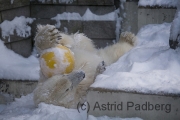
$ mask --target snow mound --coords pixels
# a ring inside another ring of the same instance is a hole
[[[83,115],[85,114],[82,112],[83,113],[79,113],[76,109],[67,109],[63,107],[51,105],[52,104],[47,104],[43,103],[39,104],[38,108],[36,108],[33,102],[33,95],[32,93],[26,96],[23,96],[19,99],[17,99],[9,105],[5,106],[3,111],[1,112],[0,119],[7,120],[26,120],[24,119],[33,120],[85,120],[84,117],[86,117],[87,114]]]
[[[1,79],[16,80],[38,80],[39,78],[39,63],[38,59],[34,56],[33,55],[28,58],[25,58],[17,54],[11,50],[10,50],[4,46],[4,44],[0,39],[0,52],[1,56],[0,63],[0,77]]]
[[[179,0],[139,0],[139,1],[138,5],[141,6],[156,6],[159,5],[157,6],[171,7],[176,7],[178,4]]]
[[[4,105],[0,104],[0,119],[5,120],[87,120],[87,115],[86,111],[80,111],[80,114],[77,109],[69,109],[59,106],[55,106],[50,104],[40,103],[37,109],[36,106],[35,108],[33,101],[33,93],[32,93],[26,96],[22,96],[21,98],[17,99],[15,99],[15,102],[13,102],[8,105]],[[97,118],[91,115],[89,115],[88,120],[141,120],[143,119],[135,118],[123,118],[125,119],[117,118],[110,118],[106,116],[98,117]]]
[[[180,49],[174,50],[170,49],[169,46],[170,24],[165,23],[158,25],[148,25],[142,28],[139,32],[137,36],[138,40],[138,45],[133,49],[123,56],[115,63],[109,66],[104,73],[98,76],[97,77],[94,84],[91,85],[91,87],[105,88],[108,89],[128,91],[134,91],[142,93],[159,94],[180,94],[180,73],[179,75],[180,67]]]
[[[170,39],[174,41],[177,39],[178,34],[180,34],[180,8],[179,8],[179,11],[177,10],[175,19],[173,20],[173,23],[172,23],[171,34],[170,34]],[[179,6],[180,7],[180,6]]]
[[[31,27],[27,25],[30,24],[36,19],[32,18],[26,18],[23,16],[19,16],[21,17],[16,17],[11,21],[6,20],[1,23],[0,26],[0,27],[2,31],[2,36],[3,38],[8,37],[10,37],[10,35],[14,35],[14,31],[16,31],[17,35],[21,37],[29,37],[31,34]]]

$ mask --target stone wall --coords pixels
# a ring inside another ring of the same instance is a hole
[[[17,15],[17,17],[21,16],[30,17],[30,4],[29,0],[14,0],[14,1],[11,5],[11,0],[0,0],[0,23],[1,23],[6,20],[12,21]],[[1,28],[0,30],[0,39],[4,41],[4,42],[7,47],[7,48],[11,49],[15,52],[25,57],[27,57],[31,54],[32,48],[32,42],[31,37],[26,38],[20,37],[16,35],[11,35],[10,37],[10,41],[8,41],[8,37],[4,38],[2,38],[1,33]]]

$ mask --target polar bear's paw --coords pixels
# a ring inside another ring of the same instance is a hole
[[[133,33],[129,32],[122,32],[120,36],[120,41],[124,41],[129,43],[130,44],[134,46],[136,39],[136,37]]]
[[[101,61],[97,67],[96,72],[98,74],[96,75],[101,74],[106,70],[106,65],[104,61],[102,61],[102,63]]]
[[[57,45],[57,43],[58,45],[61,38],[60,32],[55,28],[56,27],[52,25],[48,25],[42,26],[44,25],[38,25],[37,29],[38,27],[38,29],[37,33],[35,37],[35,44],[38,51],[40,53],[42,50],[47,49],[51,47],[53,47]]]

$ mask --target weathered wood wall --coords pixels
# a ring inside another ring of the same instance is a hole
[[[14,0],[13,4],[11,4],[11,0],[0,0],[0,25],[3,21],[7,20],[11,21],[12,20],[17,16],[17,17],[21,16],[30,17],[30,4],[29,0]],[[7,47],[7,48],[11,49],[15,52],[25,57],[27,57],[31,54],[32,50],[32,41],[31,37],[26,38],[20,37],[16,35],[11,35],[10,37],[11,41],[9,43],[8,38],[7,36],[4,40],[4,38],[2,38],[1,33],[1,28],[0,31],[0,39],[4,41],[4,42]]]
[[[95,14],[98,15],[102,15],[115,11],[114,0],[100,0],[96,1],[86,0],[81,0],[73,1],[75,2],[68,4],[58,3],[53,3],[52,0],[49,2],[42,3],[37,0],[35,0],[31,2],[31,17],[38,19],[33,23],[32,27],[33,31],[33,37],[35,34],[35,29],[37,24],[49,24],[56,25],[56,20],[50,20],[58,14],[60,14],[64,12],[72,12],[79,13],[82,17],[88,8]],[[116,21],[87,21],[73,20],[67,21],[69,20],[61,20],[61,27],[58,29],[61,31],[65,31],[64,28],[67,28],[69,34],[79,32],[77,31],[82,32],[90,38],[93,39],[97,47],[102,47],[106,46],[106,43],[112,43],[112,39],[113,40],[117,39],[115,37]]]
[[[39,24],[50,24],[55,25],[56,21],[50,19],[53,17],[64,12],[74,12],[78,13],[82,16],[84,14],[87,8],[89,8],[94,14],[101,15],[111,12],[115,11],[115,5],[114,0],[77,0],[71,3],[66,4],[64,3],[58,3],[60,2],[53,3],[53,0],[47,0],[46,2],[42,3],[43,2],[38,2],[38,0],[14,0],[12,4],[10,0],[0,0],[0,23],[1,23],[6,20],[12,21],[15,17],[23,16],[27,17],[36,18],[32,25],[32,36],[31,36],[27,38],[20,37],[15,34],[16,35],[10,35],[10,37],[11,41],[8,41],[8,37],[4,38],[2,38],[0,29],[0,38],[4,41],[6,46],[22,56],[27,57],[31,54],[33,45],[33,38],[36,32],[36,25]],[[81,32],[85,33],[88,37],[92,38],[97,46],[98,47],[102,47],[106,46],[107,43],[111,44],[113,39],[114,41],[115,39],[115,35],[116,21],[70,21],[65,20],[61,21],[61,25],[62,24],[59,30],[64,31],[65,28],[67,28],[69,33],[74,33],[78,31]]]
[[[170,23],[173,21],[176,10],[176,8],[174,7],[169,8],[157,6],[151,7],[146,7],[138,6],[138,0],[127,0],[127,2],[121,3],[123,7],[124,8],[120,7],[121,18],[122,16],[123,20],[122,23],[122,27],[121,31],[130,31],[134,33],[137,33],[144,25],[153,24],[160,24],[165,22]]]

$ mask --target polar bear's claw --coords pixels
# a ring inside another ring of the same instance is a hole
[[[98,64],[100,65],[98,65],[96,70],[97,74],[102,74],[106,69],[106,65],[104,61],[103,61]]]
[[[47,49],[51,47],[53,47],[60,43],[60,39],[62,38],[59,31],[55,27],[51,25],[47,25],[45,26],[39,25],[38,28],[38,32],[35,37],[35,44],[37,49],[40,54],[42,50]]]

